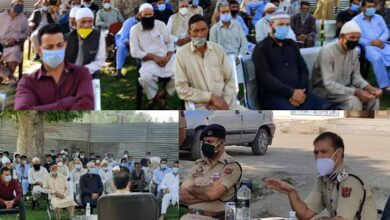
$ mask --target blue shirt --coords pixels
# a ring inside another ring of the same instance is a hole
[[[129,42],[130,35],[130,31],[133,26],[137,24],[138,21],[136,20],[134,16],[129,18],[124,22],[124,23],[121,30],[116,34],[115,38],[118,40],[118,39],[123,43]]]
[[[389,38],[389,30],[382,16],[375,14],[372,17],[370,22],[366,19],[364,15],[361,13],[353,18],[353,19],[359,26],[361,30],[361,36],[359,42],[361,44],[365,46],[370,46],[372,40],[379,39],[383,42],[386,42]]]
[[[159,185],[162,181],[165,175],[172,172],[172,169],[171,168],[167,168],[163,170],[160,168],[158,168],[153,171],[153,179],[154,183],[158,184]]]
[[[18,178],[27,179],[28,179],[28,172],[30,168],[30,165],[26,164],[25,167],[24,171],[23,172],[21,164],[18,164],[16,167],[16,173],[18,177]]]
[[[267,3],[267,1],[262,1],[260,2],[252,3],[247,5],[246,7],[246,11],[247,15],[250,15],[252,9],[255,9],[255,14],[252,20],[252,24],[255,26],[258,20],[260,20],[263,14],[265,6]]]
[[[243,18],[239,15],[237,15],[234,19],[240,24],[242,28],[245,35],[248,35],[249,34],[249,30]]]

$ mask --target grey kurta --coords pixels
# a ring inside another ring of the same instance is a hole
[[[356,96],[354,95],[356,88],[362,89],[368,85],[368,82],[361,76],[360,69],[360,65],[358,57],[358,53],[355,49],[344,53],[338,41],[325,45],[320,51],[320,53],[314,65],[312,80],[313,92],[319,96],[324,98],[331,102],[339,104],[340,107],[346,110],[363,110],[354,108],[362,108],[362,104],[352,105],[351,102],[355,103],[360,102]],[[369,108],[374,108],[376,105],[376,99],[373,102],[368,104]]]

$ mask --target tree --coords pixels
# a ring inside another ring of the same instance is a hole
[[[80,117],[87,112],[79,111],[5,111],[1,112],[0,110],[0,117],[7,118],[11,118],[17,122],[19,131],[17,143],[17,152],[23,155],[25,155],[30,159],[37,156],[43,159],[44,147],[44,122],[56,122],[63,121],[67,122]]]

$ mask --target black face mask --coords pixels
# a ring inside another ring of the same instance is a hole
[[[41,164],[35,164],[34,165],[33,164],[34,170],[39,171],[41,166],[39,165]]]
[[[232,10],[231,13],[231,14],[234,18],[238,13],[240,11],[236,10]]]
[[[205,143],[202,143],[201,149],[204,156],[208,158],[213,158],[215,157],[217,152],[215,151],[215,147],[217,146]]]
[[[150,17],[143,17],[141,18],[141,22],[143,29],[148,30],[150,30],[154,28],[154,20],[155,20],[154,16]]]
[[[351,50],[355,49],[356,45],[357,47],[359,43],[359,41],[357,41],[347,40],[347,41],[346,45],[349,50]]]

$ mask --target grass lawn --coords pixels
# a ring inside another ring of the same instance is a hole
[[[41,198],[40,202],[40,206],[38,209],[32,210],[31,205],[31,200],[25,201],[26,211],[26,220],[45,220],[50,218],[48,218],[47,209],[47,205],[45,200]],[[186,214],[186,209],[182,208],[178,211],[177,206],[169,206],[167,213],[165,217],[166,220],[176,220],[180,219],[180,216],[184,215],[185,212]],[[10,214],[8,215],[4,215],[0,216],[0,220],[17,220],[19,219],[17,214]],[[86,210],[82,209],[76,209],[74,214],[75,216],[80,215],[84,215]],[[63,208],[62,215],[62,219],[67,219],[67,211]],[[55,220],[55,211],[53,210],[49,213],[51,213],[51,218]],[[96,213],[95,209],[94,212]],[[129,215],[131,214],[130,212]]]

